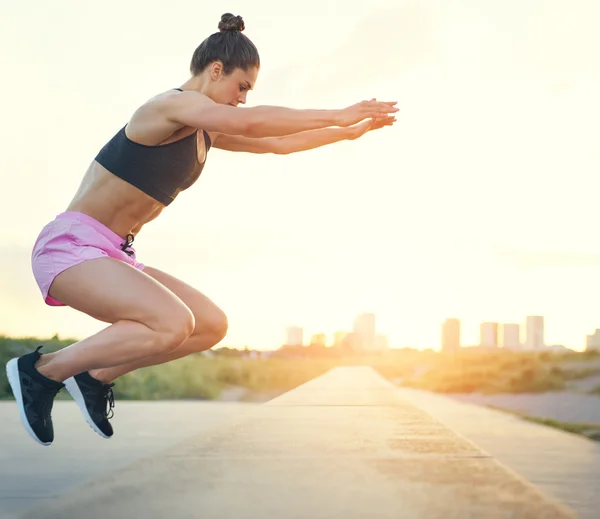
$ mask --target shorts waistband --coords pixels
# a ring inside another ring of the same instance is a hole
[[[108,239],[109,239],[112,244],[119,247],[128,241],[127,239],[120,236],[100,222],[86,214],[74,211],[67,211],[57,215],[56,219],[75,221],[80,222],[93,228]]]

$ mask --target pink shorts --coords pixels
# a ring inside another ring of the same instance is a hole
[[[126,245],[126,240],[90,216],[77,212],[68,211],[60,214],[51,222],[44,227],[37,239],[32,252],[32,267],[34,276],[46,303],[51,306],[65,306],[64,304],[48,295],[50,287],[56,276],[67,269],[88,260],[99,258],[108,257],[120,260],[143,271],[144,265],[136,261],[135,251],[131,246],[125,247],[131,255],[122,250],[122,246]]]

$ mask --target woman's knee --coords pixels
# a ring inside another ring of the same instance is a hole
[[[194,331],[194,335],[207,335],[211,336],[215,344],[216,344],[226,337],[228,329],[228,320],[226,314],[221,310],[215,306],[210,311],[200,316],[196,316],[196,326]]]
[[[225,313],[219,310],[216,314],[211,324],[211,330],[216,340],[216,342],[220,342],[227,335],[228,329],[228,319]]]
[[[195,328],[193,332],[194,335],[209,335],[214,338],[215,343],[219,342],[226,336],[228,329],[228,321],[225,313],[206,296],[197,290],[178,279],[166,273],[154,268],[146,266],[145,272],[174,293],[191,309],[195,316]]]
[[[158,353],[163,353],[171,351],[178,348],[182,344],[193,334],[195,327],[195,319],[191,310],[186,306],[182,304],[171,308],[166,312],[162,313],[154,330],[159,334],[160,338],[157,342]]]

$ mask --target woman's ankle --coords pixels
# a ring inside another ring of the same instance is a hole
[[[51,354],[43,354],[40,358],[34,365],[34,369],[39,373],[45,377],[56,382],[64,382],[65,378],[69,377],[62,377],[60,370],[56,369],[55,362],[53,364],[54,354],[50,353]]]
[[[110,379],[110,374],[107,369],[101,368],[99,369],[93,369],[88,371],[89,375],[96,380],[104,384],[108,384],[114,381]]]

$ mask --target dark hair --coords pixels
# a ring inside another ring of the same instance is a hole
[[[235,16],[230,13],[224,13],[218,25],[219,31],[206,38],[195,51],[191,61],[190,70],[193,75],[199,74],[210,64],[219,60],[223,65],[225,74],[229,74],[238,67],[246,71],[250,67],[260,67],[260,60],[258,50],[249,38],[241,33],[245,28],[244,22],[241,16]]]

